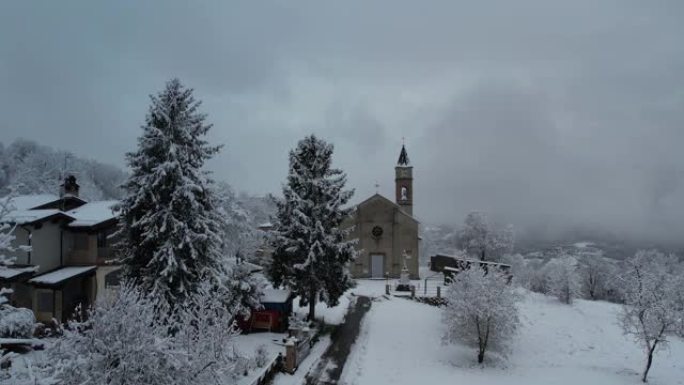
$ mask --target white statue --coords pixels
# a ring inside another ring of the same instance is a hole
[[[404,250],[402,254],[403,260],[403,265],[400,276],[399,284],[402,285],[410,285],[410,274],[407,265],[407,260],[410,259],[410,255],[408,254],[406,250]]]
[[[408,200],[407,194],[408,192],[406,187],[404,186],[401,187],[400,199],[403,200]]]

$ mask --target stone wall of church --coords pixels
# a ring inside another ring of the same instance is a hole
[[[354,277],[361,278],[372,278],[372,255],[382,255],[384,264],[383,271],[393,278],[398,278],[403,266],[403,251],[406,250],[411,257],[405,261],[413,279],[418,279],[419,254],[418,233],[418,223],[409,216],[401,212],[397,206],[382,198],[370,200],[359,206],[353,221],[349,221],[349,225],[354,224],[355,228],[351,236],[358,239],[359,256],[351,265],[351,272]],[[376,229],[381,229],[381,233]]]

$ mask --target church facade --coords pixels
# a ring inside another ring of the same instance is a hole
[[[355,278],[398,278],[404,266],[408,269],[411,279],[419,279],[419,223],[413,216],[413,168],[410,163],[405,146],[402,146],[398,162],[395,168],[395,202],[377,193],[357,205],[355,213],[349,224],[355,226],[350,237],[358,239],[357,249],[359,253],[355,261],[351,262],[350,271]]]

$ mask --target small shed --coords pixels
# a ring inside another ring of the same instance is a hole
[[[276,289],[266,289],[262,294],[260,302],[263,308],[256,310],[252,310],[250,317],[246,320],[238,323],[240,327],[244,332],[249,332],[255,330],[265,330],[275,332],[284,332],[288,326],[288,320],[292,312],[293,306],[293,296],[290,290]]]
[[[438,271],[443,272],[445,283],[449,283],[452,280],[454,276],[463,271],[468,269],[474,265],[478,265],[487,272],[491,269],[495,269],[500,272],[511,278],[510,271],[511,266],[509,264],[458,257],[442,255],[438,255],[431,257],[431,269],[434,271]]]

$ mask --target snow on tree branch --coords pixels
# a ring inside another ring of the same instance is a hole
[[[447,289],[445,297],[447,304],[442,317],[445,327],[445,342],[460,343],[476,348],[479,363],[484,362],[486,351],[494,351],[504,356],[508,352],[510,342],[519,325],[518,309],[516,305],[519,298],[504,275],[493,272],[488,274],[478,266],[464,271],[455,276],[454,280]]]
[[[668,336],[677,332],[684,313],[684,309],[680,306],[681,294],[676,290],[681,289],[681,277],[673,273],[681,270],[677,263],[675,258],[666,256],[658,251],[639,251],[625,263],[624,272],[620,278],[622,286],[625,303],[619,318],[624,333],[633,337],[645,350],[647,355],[645,368],[641,380],[646,383],[647,378],[655,353],[668,344]]]

